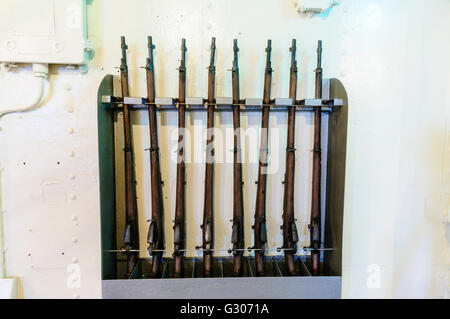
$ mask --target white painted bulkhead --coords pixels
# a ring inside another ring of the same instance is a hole
[[[19,295],[28,298],[101,298],[100,271],[100,228],[96,105],[98,86],[105,74],[116,74],[120,61],[120,35],[126,36],[129,47],[130,96],[146,96],[144,61],[147,54],[146,36],[152,35],[156,47],[157,96],[177,96],[180,38],[187,38],[188,97],[206,96],[210,37],[217,37],[217,96],[231,96],[232,38],[240,41],[241,97],[262,97],[266,40],[273,39],[273,97],[287,97],[289,82],[289,48],[291,39],[296,37],[299,47],[299,98],[312,97],[314,88],[315,51],[318,39],[323,40],[324,77],[338,77],[347,89],[349,100],[349,120],[343,254],[343,297],[364,298],[436,297],[448,298],[450,255],[449,249],[450,161],[450,61],[450,45],[446,31],[450,29],[450,2],[443,0],[356,1],[347,0],[316,17],[307,17],[297,12],[295,0],[273,1],[144,1],[94,0],[88,7],[88,36],[96,53],[86,74],[60,66],[51,66],[45,101],[39,109],[28,113],[7,115],[0,119],[1,208],[3,212],[6,276],[19,278]],[[309,222],[312,136],[311,115],[298,114],[297,121],[296,211],[301,244],[307,245],[309,238],[306,226]],[[138,198],[142,256],[146,254],[147,220],[150,216],[150,202],[147,113],[140,112],[133,115],[136,161]],[[171,251],[176,166],[169,158],[175,144],[171,136],[177,124],[175,112],[159,117],[167,235],[166,248]],[[216,248],[228,248],[230,235],[232,164],[216,164]],[[0,71],[0,109],[32,100],[38,84],[29,66],[22,66],[15,72]],[[203,206],[203,164],[187,165],[188,244],[194,246],[201,241],[200,223]],[[284,171],[284,151],[280,151],[280,168],[268,181],[268,215],[269,247],[279,247],[281,240],[282,183]],[[247,247],[251,245],[251,229],[256,185],[257,165],[244,168]],[[280,129],[281,141],[285,144],[286,114],[271,115],[271,127]],[[260,115],[242,115],[243,127],[258,127]],[[216,126],[232,127],[231,113],[216,115]],[[205,113],[188,114],[188,126],[205,123]],[[190,150],[203,149],[197,137]]]

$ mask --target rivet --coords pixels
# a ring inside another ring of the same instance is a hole
[[[15,49],[15,42],[12,40],[8,40],[6,43],[6,47],[8,50],[12,50]]]
[[[73,243],[77,243],[78,242],[78,238],[76,237],[72,237],[72,241]]]
[[[71,217],[72,221],[76,221],[77,220],[77,216],[76,215],[72,215]]]
[[[75,299],[79,299],[80,297],[81,296],[77,293],[74,293],[73,296]]]
[[[69,175],[70,180],[74,180],[76,177],[76,175],[72,174]]]
[[[66,108],[68,113],[73,113],[74,111],[74,110],[73,106],[67,106]]]
[[[54,46],[56,51],[59,52],[61,52],[63,50],[64,46],[59,42],[56,42]]]
[[[71,157],[74,157],[75,155],[75,151],[73,150],[72,149],[69,153],[70,158]]]
[[[74,129],[72,128],[68,128],[68,130],[67,130],[69,134],[73,134],[74,133]]]
[[[65,86],[65,90],[67,91],[71,91],[72,87],[70,83],[66,83]]]
[[[73,257],[72,259],[73,263],[78,263],[79,259],[77,257]]]
[[[70,199],[75,200],[76,199],[76,195],[75,194],[71,194],[70,197]]]

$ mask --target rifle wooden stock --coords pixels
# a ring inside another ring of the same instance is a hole
[[[183,263],[185,243],[185,160],[184,156],[185,150],[185,111],[186,89],[186,65],[185,61],[186,51],[186,43],[185,39],[182,39],[181,50],[181,60],[179,70],[179,94],[178,117],[178,128],[179,132],[178,147],[177,179],[176,186],[176,202],[175,209],[174,232],[174,277],[178,278],[183,276]]]
[[[285,259],[288,271],[291,276],[295,274],[294,256],[297,250],[298,235],[295,223],[294,210],[294,187],[295,165],[295,112],[296,114],[295,106],[290,106],[288,112],[287,144],[286,151],[286,161],[285,182],[283,212],[283,224],[281,228],[283,232],[283,247],[285,250]],[[296,101],[297,89],[297,63],[295,55],[296,55],[296,40],[292,40],[291,55],[290,83],[289,96],[292,101]]]
[[[244,244],[244,217],[243,194],[242,169],[241,160],[240,129],[240,100],[239,83],[238,50],[237,41],[235,38],[233,47],[234,53],[234,58],[232,72],[233,111],[234,141],[233,190],[234,201],[233,204],[233,215],[232,238],[233,250],[233,276],[240,276],[242,271],[242,260]]]
[[[123,116],[124,138],[124,152],[125,174],[125,198],[126,222],[123,241],[125,245],[125,249],[127,257],[127,269],[126,278],[130,277],[136,265],[139,258],[139,253],[130,251],[139,250],[139,244],[138,222],[137,213],[136,190],[135,180],[134,161],[131,120],[131,114],[127,104],[123,104]],[[126,98],[129,94],[128,79],[128,70],[126,53],[128,48],[125,41],[125,37],[121,36],[121,42],[122,56],[120,70],[122,96]]]
[[[157,129],[157,118],[156,105],[150,104],[148,108],[149,114],[150,146],[151,181],[151,197],[152,217],[150,221],[149,229],[147,238],[149,254],[152,256],[152,268],[151,277],[158,277],[160,274],[164,245],[163,207],[162,186],[160,165],[158,136]],[[147,59],[146,70],[148,102],[155,103],[155,81],[154,66],[153,51],[155,47],[152,42],[152,37],[148,37],[149,58]]]
[[[268,165],[267,161],[268,157],[268,137],[269,109],[272,77],[271,58],[271,40],[268,40],[268,44],[266,50],[267,54],[265,74],[262,114],[260,147],[258,176],[257,189],[257,193],[255,209],[255,222],[253,226],[255,235],[254,240],[255,258],[257,274],[259,276],[264,276],[265,272],[264,261],[264,257],[265,245],[267,241],[266,222],[266,191],[267,169]]]
[[[310,239],[312,251],[311,253],[312,263],[312,275],[317,276],[320,272],[320,256],[321,234],[321,207],[320,203],[321,199],[321,143],[321,107],[317,106],[315,109],[314,132],[313,167],[312,186],[312,194],[311,215],[309,228],[310,230]],[[322,99],[322,69],[321,65],[322,45],[322,41],[318,41],[317,58],[317,63],[315,83],[315,99]]]
[[[207,138],[206,151],[205,182],[204,205],[202,230],[203,244],[204,272],[204,277],[210,277],[212,273],[212,251],[214,243],[213,212],[213,207],[214,167],[214,137],[213,133],[214,121],[215,85],[215,75],[216,71],[215,66],[215,38],[213,37],[211,41],[211,56],[208,77],[208,97],[207,120]]]

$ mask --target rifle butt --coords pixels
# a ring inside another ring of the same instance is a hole
[[[318,276],[320,272],[320,252],[318,251],[314,251],[311,253],[312,263],[312,275],[314,276]]]
[[[289,275],[293,276],[294,275],[296,274],[295,267],[294,259],[294,255],[290,253],[286,252],[285,253],[285,261],[286,265]]]
[[[212,275],[212,254],[210,253],[204,253],[204,257],[203,255],[204,261],[204,277],[211,277]]]
[[[160,273],[162,261],[162,253],[157,253],[153,255],[152,262],[152,268],[151,275],[150,273],[151,278],[158,278],[160,277]]]
[[[265,276],[264,256],[264,253],[257,253],[255,254],[255,258],[256,270],[257,276],[261,277]]]
[[[136,266],[138,258],[138,254],[136,253],[129,253],[127,256],[127,270],[126,277],[128,280],[131,276]]]
[[[242,272],[242,253],[235,253],[233,257],[233,277],[240,277]]]
[[[183,256],[181,255],[176,255],[174,258],[174,273],[173,277],[176,278],[182,278],[183,276]]]

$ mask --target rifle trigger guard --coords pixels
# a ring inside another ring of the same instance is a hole
[[[157,234],[157,221],[155,220],[151,220],[148,233],[147,240],[147,244],[148,242],[151,246],[152,245],[156,242]]]
[[[123,152],[128,153],[128,152],[132,152],[132,148],[130,147],[124,147],[123,150]]]
[[[177,222],[175,222],[174,229],[174,244],[181,244],[181,223]]]
[[[265,220],[262,224],[261,222],[261,228],[260,237],[261,241],[263,244],[267,242],[267,233]]]
[[[132,243],[131,242],[131,225],[129,224],[127,224],[124,232],[124,236],[123,241],[125,245],[126,243],[127,247]]]
[[[235,244],[239,243],[240,236],[239,225],[237,222],[234,222],[232,228],[232,243]]]
[[[297,243],[299,239],[298,237],[298,233],[297,228],[295,222],[291,222],[291,227],[292,241],[293,243]]]

